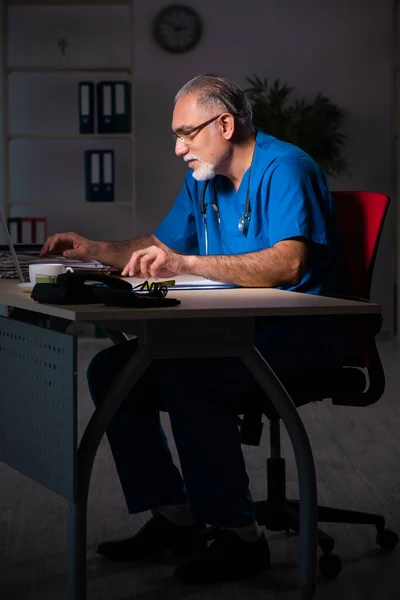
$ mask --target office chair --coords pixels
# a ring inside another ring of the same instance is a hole
[[[349,352],[345,366],[340,369],[326,372],[318,371],[288,380],[281,380],[297,406],[310,402],[332,399],[333,404],[345,406],[367,406],[379,400],[385,389],[385,376],[374,338],[381,328],[382,320],[379,314],[378,319],[369,317],[351,318]],[[354,191],[333,193],[345,259],[348,268],[350,298],[369,300],[372,275],[379,241],[390,199],[386,194]],[[280,419],[272,405],[271,410],[263,413],[269,419],[270,439],[270,456],[267,460],[267,499],[256,503],[256,516],[258,523],[273,531],[299,531],[299,502],[286,498],[285,461],[281,455],[280,432]],[[318,522],[366,524],[376,525],[377,530],[376,543],[390,553],[400,540],[397,534],[385,528],[385,520],[382,515],[318,506]],[[318,529],[318,544],[322,552],[319,561],[319,572],[326,577],[335,577],[341,572],[341,559],[333,552],[334,538]],[[259,445],[262,426],[262,413],[248,412],[241,419],[242,444]]]
[[[312,402],[330,399],[334,405],[363,407],[377,402],[383,394],[385,387],[385,375],[374,339],[381,329],[382,321],[381,315],[349,316],[350,334],[349,350],[345,364],[339,369],[325,369],[307,370],[304,375],[280,379],[297,407]],[[388,195],[369,192],[350,191],[332,193],[336,209],[344,257],[348,272],[350,299],[369,301],[372,275],[380,238],[390,201]],[[256,518],[258,523],[272,531],[299,532],[299,501],[286,498],[285,461],[281,454],[280,418],[260,387],[256,385],[246,396],[244,403],[237,399],[241,440],[243,444],[257,446],[261,438],[263,413],[269,420],[270,438],[270,456],[267,460],[267,499],[255,503]],[[382,515],[322,506],[318,506],[318,522],[375,525],[377,530],[376,543],[387,552],[393,551],[399,541],[398,535],[385,527],[385,520]],[[323,576],[333,578],[339,574],[342,567],[340,557],[332,552],[334,548],[334,538],[318,529],[317,541],[322,553],[319,560],[319,571]],[[199,545],[215,536],[216,527],[211,526],[199,534]],[[250,393],[252,402],[248,402]]]

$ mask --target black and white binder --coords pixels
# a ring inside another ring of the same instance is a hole
[[[85,168],[86,190],[86,201],[91,202],[114,202],[114,150],[101,150],[99,151],[89,150],[85,152]]]
[[[94,83],[90,81],[79,82],[79,132],[82,134],[93,134],[95,131],[95,101],[94,94],[95,92]]]
[[[97,131],[102,134],[127,133],[131,133],[131,86],[129,81],[102,81],[97,84]]]
[[[106,82],[104,81],[97,84],[97,132],[103,134],[110,134],[116,132],[115,113],[115,105],[113,87],[114,89],[114,82]]]

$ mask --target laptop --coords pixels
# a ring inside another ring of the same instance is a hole
[[[0,206],[0,218],[3,228],[7,242],[10,252],[13,264],[19,279],[21,283],[25,283],[25,279],[16,253],[14,245],[11,238],[5,218],[2,210]]]
[[[62,257],[56,257],[50,260],[53,264],[56,262],[62,264],[66,267],[72,267],[74,271],[79,271],[84,270],[90,273],[96,273],[106,275],[120,275],[120,270],[114,267],[108,266],[93,260],[87,262],[71,259],[69,260]],[[0,207],[0,220],[2,224],[6,238],[8,247],[10,251],[13,266],[20,281],[23,284],[27,287],[31,285],[28,277],[28,283],[24,275],[21,266],[21,264],[16,253],[4,215]],[[26,261],[27,264],[32,263],[45,263],[49,261],[49,259],[39,259],[38,257],[30,256]]]

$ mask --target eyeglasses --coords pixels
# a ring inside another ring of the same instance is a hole
[[[195,136],[189,137],[194,133],[198,133],[204,128],[211,123],[219,118],[223,113],[218,115],[193,128],[189,130],[184,131],[179,134],[172,132],[172,135],[175,142],[178,140],[186,144],[190,143]]]

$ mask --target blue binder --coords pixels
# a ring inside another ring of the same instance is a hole
[[[19,217],[10,217],[7,221],[8,230],[10,234],[11,239],[13,244],[20,243],[21,243],[22,239],[22,229],[21,218]]]
[[[97,84],[97,129],[98,133],[106,134],[119,133],[131,133],[131,86],[129,81],[102,81]]]
[[[131,133],[131,89],[130,82],[124,81],[115,81],[113,90],[115,102],[115,125],[117,133]]]
[[[102,167],[101,173],[102,185],[102,201],[107,202],[114,202],[114,151],[112,150],[102,151],[102,159],[101,163]]]
[[[85,169],[86,191],[86,201],[91,202],[114,202],[114,175],[115,171],[114,162],[114,150],[103,150],[99,151],[89,150],[85,152]]]
[[[115,102],[113,90],[114,81],[102,81],[97,84],[97,132],[103,134],[110,134],[116,132],[115,113]]]
[[[79,132],[82,134],[93,134],[95,131],[95,118],[94,113],[95,109],[94,88],[94,83],[90,81],[83,81],[78,83],[79,101]]]

